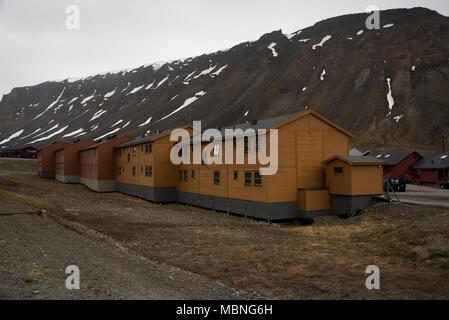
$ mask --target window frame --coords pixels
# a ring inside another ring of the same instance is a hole
[[[220,185],[220,171],[218,170],[214,170],[213,173],[213,184],[216,185]]]
[[[334,166],[333,169],[333,175],[343,175],[344,173],[344,167],[340,166]],[[341,169],[342,170],[337,170],[337,169]]]
[[[252,183],[252,171],[245,171],[244,180],[245,187],[246,186],[250,186],[254,185]],[[248,180],[248,174],[249,176],[249,183]]]
[[[254,174],[254,186],[258,187],[262,187],[262,176],[261,176],[259,171],[255,171]],[[255,181],[259,180],[260,182],[258,183]]]

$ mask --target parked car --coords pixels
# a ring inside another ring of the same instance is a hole
[[[449,189],[449,180],[445,181],[439,182],[440,188],[443,189]]]
[[[391,192],[391,189],[392,188],[395,192],[405,192],[406,190],[406,183],[404,180],[400,179],[388,178],[384,178],[383,181],[383,190],[386,191]],[[392,187],[388,189],[388,184]]]

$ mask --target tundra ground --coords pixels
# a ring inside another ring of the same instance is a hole
[[[67,185],[51,180],[44,180],[24,171],[20,174],[8,172],[10,166],[1,165],[0,172],[0,202],[14,207],[7,210],[20,210],[21,205],[31,209],[46,209],[51,213],[71,221],[85,230],[95,230],[114,240],[109,244],[115,251],[117,246],[125,248],[134,256],[140,256],[158,265],[167,264],[224,284],[230,287],[270,298],[295,299],[449,299],[449,209],[445,207],[399,203],[379,203],[354,218],[323,217],[316,219],[315,223],[307,226],[295,223],[273,224],[176,204],[159,205],[117,193],[100,194],[88,190],[80,185]],[[46,235],[33,228],[22,228],[0,216],[2,228],[10,228],[16,235],[16,241],[21,242],[21,233],[30,232],[36,243],[43,242]],[[366,266],[375,264],[380,268],[380,290],[367,290],[365,286]],[[2,273],[2,279],[12,277],[19,279],[29,273],[19,264],[12,269],[13,275]],[[18,261],[24,260],[28,252],[24,249],[13,251]],[[76,259],[95,260],[81,250],[74,256],[73,263]],[[123,281],[116,284],[132,291],[136,283]],[[1,231],[2,242],[9,246],[12,239],[6,238]],[[185,282],[172,290],[182,292]],[[89,266],[90,272],[96,273],[95,266]],[[151,273],[143,273],[142,278],[151,277]],[[3,248],[0,252],[0,264],[3,259]],[[77,241],[83,242],[83,235]],[[103,268],[100,262],[97,268]]]

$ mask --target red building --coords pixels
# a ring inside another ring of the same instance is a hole
[[[116,172],[115,159],[115,152],[114,148],[115,146],[132,140],[133,138],[127,135],[117,137],[113,136],[105,141],[92,145],[79,151],[80,163],[80,182],[89,188],[98,192],[109,192],[116,191],[116,183],[115,176]]]
[[[383,174],[385,178],[402,179],[409,182],[413,181],[414,173],[411,166],[422,158],[422,156],[416,152],[412,151],[405,151],[403,152],[368,152],[363,155],[367,155],[375,157],[382,161],[386,162],[383,169]]]
[[[421,160],[415,163],[412,167],[414,173],[415,181],[422,183],[436,183],[445,181],[449,181],[449,154],[437,154],[424,154]]]
[[[37,158],[38,151],[39,150],[31,146],[27,147],[19,148],[15,148],[3,150],[0,151],[0,157],[16,158],[35,159]]]
[[[69,143],[61,141],[63,142],[56,142],[44,147],[40,150],[38,152],[37,160],[38,164],[37,171],[38,175],[42,178],[51,179],[55,179],[55,151],[69,145]]]
[[[80,183],[80,171],[79,150],[83,149],[96,143],[90,139],[85,139],[68,145],[58,150],[55,150],[55,178],[59,181],[65,183]]]

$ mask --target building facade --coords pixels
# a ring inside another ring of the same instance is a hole
[[[55,168],[55,179],[61,182],[66,183],[80,183],[80,171],[79,150],[80,150],[96,143],[90,139],[85,139],[64,146],[58,150],[54,150]]]
[[[414,175],[415,182],[422,183],[435,183],[444,182],[449,180],[449,154],[434,153],[432,154],[423,154],[422,159],[416,162],[412,167]]]
[[[272,175],[261,175],[259,169],[262,164],[248,164],[248,157],[259,150],[253,140],[245,149],[245,164],[216,164],[212,165],[196,164],[182,164],[177,167],[178,187],[178,201],[186,204],[268,220],[278,220],[310,217],[313,213],[299,210],[299,190],[307,188],[325,188],[325,173],[322,161],[336,154],[347,155],[349,151],[349,139],[352,134],[313,111],[261,120],[254,123],[248,123],[232,126],[233,129],[267,129],[267,150],[269,150],[270,133],[268,129],[278,129],[278,171]],[[327,206],[318,210],[313,209],[315,214],[327,212]],[[219,154],[224,160],[226,156],[224,150],[220,150]],[[233,158],[237,157],[234,150]]]
[[[70,144],[66,142],[56,142],[52,144],[44,147],[38,151],[37,160],[37,171],[38,175],[42,178],[51,179],[55,179],[55,151],[63,148]]]
[[[114,147],[119,144],[132,140],[133,138],[127,135],[111,138],[107,140],[90,146],[79,151],[80,165],[80,183],[83,184],[90,189],[99,192],[108,192],[117,191],[116,181],[115,176],[116,178],[115,152]]]
[[[377,158],[380,161],[385,162],[383,169],[383,174],[385,178],[402,179],[409,182],[413,180],[414,173],[413,172],[412,166],[423,157],[419,153],[412,151],[405,151],[403,152],[371,152],[365,153],[365,155]]]

